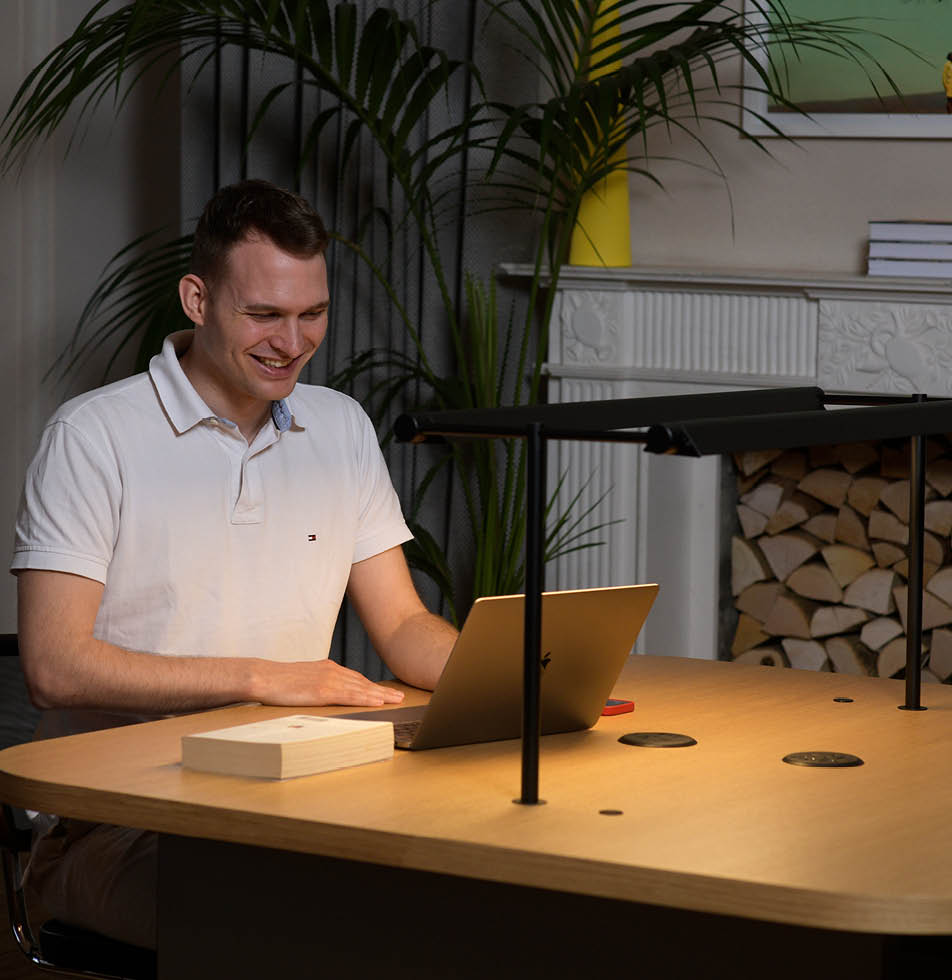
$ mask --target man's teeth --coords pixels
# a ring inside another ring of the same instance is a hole
[[[283,360],[273,359],[262,357],[258,357],[258,360],[267,366],[275,368],[282,368],[291,363],[290,359]]]

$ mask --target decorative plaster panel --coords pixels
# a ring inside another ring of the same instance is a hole
[[[560,348],[553,360],[564,366],[629,365],[637,369],[801,377],[815,374],[817,302],[802,295],[761,296],[634,289],[626,293],[616,291],[564,290],[560,306]]]
[[[574,291],[563,293],[561,307],[561,324],[562,358],[565,363],[588,365],[620,363],[622,352],[619,346],[623,309],[624,294],[616,292]]]
[[[802,296],[758,296],[693,292],[666,292],[650,290],[635,292],[632,328],[635,342],[633,363],[639,367],[676,369],[680,372],[767,373],[782,376],[799,376],[812,373],[815,368],[816,304]]]
[[[952,306],[882,302],[820,301],[817,384],[834,390],[909,393],[921,392],[932,395],[952,396]]]

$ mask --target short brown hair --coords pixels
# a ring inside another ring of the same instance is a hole
[[[257,233],[267,238],[284,251],[298,257],[307,258],[326,252],[329,236],[321,218],[303,197],[261,179],[251,179],[223,187],[209,200],[196,227],[189,271],[208,282],[220,276],[229,251],[240,242],[248,239]]]

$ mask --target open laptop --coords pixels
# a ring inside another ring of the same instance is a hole
[[[373,719],[394,721],[395,741],[398,748],[417,750],[513,738],[521,735],[524,601],[523,595],[478,598],[471,610],[427,706],[375,710]],[[541,726],[543,734],[583,730],[595,725],[658,593],[657,584],[542,593],[542,637]],[[365,710],[344,717],[369,717]]]

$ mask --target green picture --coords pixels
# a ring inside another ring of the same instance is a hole
[[[768,69],[781,80],[790,100],[804,112],[767,100],[755,71],[745,68],[744,129],[759,136],[777,135],[775,128],[790,136],[817,136],[939,138],[952,136],[952,115],[943,83],[943,69],[952,47],[952,0],[785,0],[786,11],[791,21],[840,21],[857,44],[882,67],[881,72],[864,57],[861,65],[816,47],[771,45]],[[748,1],[747,16],[754,21],[763,21],[762,7]],[[756,53],[764,62],[768,55],[762,50]],[[892,79],[898,95],[884,73]]]

